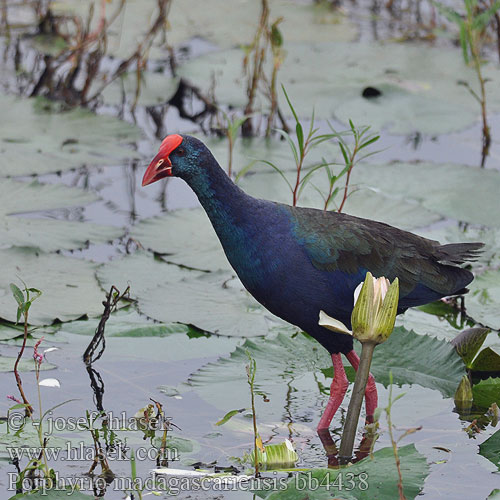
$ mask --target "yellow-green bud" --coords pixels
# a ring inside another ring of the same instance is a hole
[[[461,380],[454,397],[455,407],[456,405],[457,410],[461,412],[470,410],[472,406],[473,399],[473,395],[471,385],[468,376],[464,375]]]
[[[352,313],[351,320],[353,332],[353,336],[362,342],[373,342],[378,344],[386,341],[393,331],[396,317],[399,298],[399,282],[397,277],[391,285],[389,280],[384,277],[376,279],[368,271],[365,281],[356,289],[355,296],[355,305]],[[356,295],[360,287],[359,295],[356,301]]]

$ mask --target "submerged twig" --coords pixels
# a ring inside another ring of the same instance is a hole
[[[94,335],[83,355],[83,360],[87,366],[98,360],[102,355],[105,349],[105,338],[104,336],[105,326],[112,312],[116,309],[118,302],[125,298],[129,299],[128,295],[131,287],[127,287],[125,291],[122,293],[113,285],[112,285],[106,297],[106,301],[103,301],[104,310]],[[100,351],[96,354],[96,351],[100,345],[101,347]]]

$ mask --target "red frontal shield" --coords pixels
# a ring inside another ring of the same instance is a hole
[[[172,175],[171,166],[171,162],[169,158],[170,153],[176,149],[183,141],[183,137],[177,134],[173,134],[166,137],[162,142],[158,153],[151,162],[144,175],[142,182],[143,187],[163,178]]]

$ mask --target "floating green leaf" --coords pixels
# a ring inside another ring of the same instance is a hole
[[[145,247],[163,255],[163,260],[196,269],[215,271],[220,269],[230,271],[231,269],[217,236],[205,212],[200,209],[195,210],[178,210],[163,216],[143,220],[133,227],[131,236],[138,241]]]
[[[133,151],[123,147],[126,142],[137,140],[140,136],[139,131],[136,127],[112,117],[97,115],[83,109],[74,109],[70,111],[57,110],[57,105],[41,98],[33,99],[23,99],[11,96],[0,95],[0,114],[2,118],[0,126],[0,171],[2,176],[39,175],[45,173],[62,171],[87,165],[118,163],[121,159],[134,157]]]
[[[382,500],[398,498],[398,476],[392,448],[384,448],[375,452],[372,459],[368,457],[346,468],[338,469],[311,469],[305,472],[299,472],[297,477],[293,477],[288,481],[286,489],[269,492],[257,492],[260,496],[269,500],[302,500],[306,498],[313,500],[329,500],[335,497],[346,498],[343,491],[344,487],[340,488],[340,484],[345,485],[348,477],[353,478],[355,495],[356,500]],[[411,444],[400,448],[398,452],[401,462],[401,469],[403,480],[404,495],[409,500],[415,499],[422,489],[429,470],[425,457],[417,451],[415,445]]]
[[[315,405],[319,396],[317,383],[312,380],[313,375],[321,371],[330,378],[333,374],[332,364],[327,352],[317,342],[305,335],[281,332],[275,337],[260,338],[247,340],[227,357],[222,357],[216,362],[205,365],[190,376],[185,389],[192,387],[205,399],[222,411],[226,411],[230,408],[248,406],[249,397],[246,385],[246,374],[243,367],[247,358],[246,350],[256,361],[260,374],[256,383],[260,392],[267,394],[272,403],[277,404],[286,393],[286,384],[296,388],[295,380],[300,381],[297,387],[301,387],[300,397],[296,397],[301,403],[301,408],[294,408],[297,413],[304,412],[308,404]],[[395,384],[416,384],[433,389],[437,389],[447,397],[452,397],[465,371],[463,363],[449,343],[407,331],[399,327],[393,333],[387,342],[376,348],[371,370],[378,382],[388,385],[389,379],[387,367],[391,367]],[[268,418],[276,418],[275,411],[280,412],[279,407],[267,403],[259,411],[264,412]],[[306,387],[304,378],[313,383]]]
[[[85,315],[90,316],[98,316],[102,311],[102,302],[103,292],[99,287],[94,275],[97,266],[90,262],[60,255],[38,253],[31,249],[19,249],[0,250],[0,267],[2,271],[0,278],[0,317],[12,322],[16,322],[16,303],[11,293],[9,286],[11,282],[18,282],[18,275],[26,282],[39,288],[43,288],[44,293],[30,310],[29,315],[29,322],[33,325],[45,325],[50,324],[55,320],[68,321]]]
[[[455,348],[460,357],[462,358],[467,367],[471,367],[472,362],[485,340],[490,330],[485,328],[473,328],[465,330],[452,340],[451,343]]]
[[[0,356],[0,373],[8,372],[12,372],[14,370],[14,366],[16,359],[15,357]],[[25,358],[20,361],[18,365],[18,371],[26,372],[27,371],[35,371],[35,365],[34,360],[29,358]],[[56,368],[56,366],[44,361],[41,365],[40,370],[50,370]]]
[[[431,224],[439,220],[440,216],[423,207],[419,203],[408,200],[402,195],[398,197],[381,192],[380,187],[369,187],[354,192],[349,196],[345,206],[345,212],[353,215],[378,220],[405,229],[410,229]],[[265,173],[242,178],[239,184],[247,193],[258,198],[263,198],[290,204],[292,199],[285,182],[278,173]],[[301,196],[300,204],[307,207],[322,208],[324,201],[314,186],[321,187],[327,185],[327,179],[324,173],[319,172],[306,186]],[[285,172],[286,176],[292,179],[294,174],[290,172]],[[331,208],[336,208],[334,203]]]
[[[485,209],[485,207],[495,207],[498,202],[497,194],[500,190],[500,172],[459,165],[424,163],[411,164],[403,163],[393,163],[389,165],[373,165],[359,164],[353,171],[352,182],[368,188],[378,189],[387,196],[403,196],[407,199],[417,202],[433,212],[452,219],[470,223],[496,227],[500,227],[500,210]],[[481,205],[470,194],[470,186],[474,186],[481,194]]]
[[[446,397],[452,397],[461,379],[465,372],[465,368],[462,361],[451,344],[445,341],[435,339],[426,335],[418,335],[401,327],[396,327],[387,342],[376,347],[371,370],[377,381],[387,386],[390,382],[387,367],[389,366],[396,384],[415,383],[425,387],[438,390]]]
[[[364,44],[334,43],[287,43],[285,34],[285,44],[287,56],[280,69],[280,80],[285,86],[299,116],[308,117],[314,105],[318,118],[337,118],[347,125],[350,118],[357,124],[369,124],[375,129],[388,128],[390,132],[405,134],[417,131],[430,134],[438,134],[462,129],[474,123],[479,117],[477,103],[457,80],[466,81],[473,89],[477,89],[477,78],[473,69],[465,64],[459,51],[449,51],[422,45],[379,43]],[[215,90],[217,101],[238,106],[244,106],[246,96],[242,87],[241,62],[241,51],[235,49],[207,54],[186,63],[180,70],[181,74],[196,84],[206,88],[212,74],[215,74],[216,83]],[[500,109],[500,98],[494,90],[500,82],[500,71],[493,65],[483,67],[484,77],[492,80],[487,87],[489,112]],[[367,99],[362,96],[365,87],[374,87],[382,94],[378,98]],[[282,103],[282,109],[286,109],[286,103]]]
[[[111,315],[106,325],[105,332],[106,337],[163,337],[174,334],[184,333],[188,333],[190,330],[188,326],[176,323],[168,324],[152,322],[143,316],[139,315],[133,308],[128,307],[117,311]],[[99,319],[87,319],[69,322],[62,325],[59,330],[61,332],[85,335],[94,335],[96,329],[99,323]]]
[[[485,380],[481,380],[478,384],[474,384],[472,388],[473,398],[474,404],[482,408],[489,408],[493,402],[500,406],[500,378],[494,378],[490,377]]]
[[[480,454],[484,457],[491,461],[500,471],[500,429],[491,436],[479,446]]]
[[[500,355],[496,352],[490,347],[487,347],[483,350],[482,350],[474,360],[470,368],[472,371],[493,372],[500,372]]]
[[[234,416],[239,414],[246,410],[247,409],[236,409],[238,410],[234,410],[227,412],[222,419],[215,423],[216,426],[220,426],[225,424],[227,422]]]
[[[232,273],[225,271],[210,273],[189,270],[168,264],[164,261],[144,252],[139,252],[132,256],[116,260],[102,266],[98,272],[102,286],[109,287],[114,282],[119,288],[127,283],[131,285],[131,295],[136,298],[139,311],[151,318],[167,323],[183,323],[208,332],[232,336],[247,336],[265,335],[274,326],[284,323],[262,308],[246,291]]]
[[[0,184],[0,240],[4,246],[26,246],[34,247],[46,252],[61,250],[80,248],[90,242],[95,244],[109,241],[122,235],[123,230],[119,228],[89,223],[24,216],[20,214],[44,210],[49,210],[82,206],[97,200],[96,196],[74,188],[70,188],[60,185],[43,185],[36,182],[27,183],[14,181],[9,179],[3,179]]]
[[[467,311],[476,321],[494,329],[500,329],[500,310],[498,306],[500,299],[500,270],[496,269],[485,272],[475,277],[474,281],[468,286],[470,290],[465,300]]]

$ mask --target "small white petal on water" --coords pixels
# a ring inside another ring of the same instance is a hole
[[[57,379],[53,378],[46,378],[48,379],[44,379],[39,382],[39,386],[52,387],[61,388],[60,383]]]

